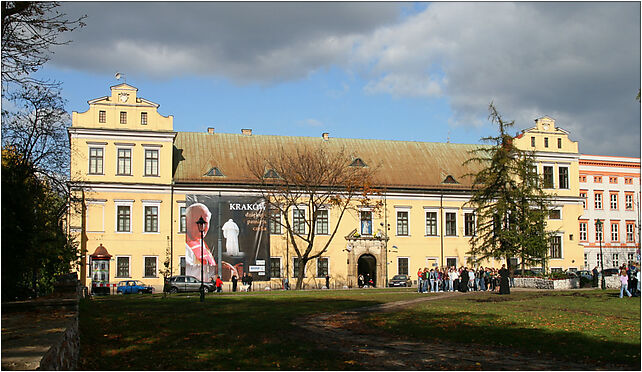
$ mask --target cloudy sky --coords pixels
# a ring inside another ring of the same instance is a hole
[[[493,101],[506,120],[516,120],[515,132],[532,126],[534,119],[548,114],[578,142],[582,153],[640,157],[640,104],[634,99],[640,86],[640,3],[591,2],[537,3],[440,2],[434,3],[286,3],[70,2],[62,6],[69,15],[87,15],[86,27],[71,34],[72,44],[59,48],[41,75],[62,81],[70,112],[87,110],[87,100],[106,95],[117,71],[125,74],[127,82],[139,88],[139,95],[160,104],[162,115],[174,115],[175,131],[202,131],[214,126],[217,132],[239,133],[241,128],[251,128],[258,134],[320,136],[323,131],[335,137],[474,143],[495,130],[488,122],[488,104]]]

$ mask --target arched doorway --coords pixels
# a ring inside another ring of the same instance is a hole
[[[376,259],[373,255],[369,254],[365,254],[358,258],[358,275],[363,275],[365,284],[368,284],[370,279],[372,280],[372,286],[376,286],[376,278],[377,280],[376,271]]]

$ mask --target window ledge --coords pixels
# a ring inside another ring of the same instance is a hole
[[[161,177],[158,175],[144,175],[144,177]]]
[[[129,176],[130,177],[134,175],[130,174],[116,174],[116,176]]]

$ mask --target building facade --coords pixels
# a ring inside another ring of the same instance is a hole
[[[281,151],[302,143],[325,146],[330,150],[347,149],[353,154],[355,166],[377,166],[375,185],[380,192],[373,200],[381,203],[382,208],[361,207],[344,215],[327,252],[306,264],[305,288],[319,288],[324,285],[326,273],[331,277],[331,287],[356,286],[358,274],[368,273],[379,287],[395,274],[415,274],[418,268],[468,265],[469,238],[475,233],[475,216],[470,205],[471,179],[465,175],[476,171],[473,165],[462,165],[478,145],[332,138],[326,133],[318,138],[258,135],[245,128],[238,134],[215,133],[212,128],[205,133],[173,132],[173,117],[158,114],[158,104],[139,97],[137,89],[126,84],[111,87],[111,95],[89,101],[89,110],[73,114],[69,131],[71,147],[71,182],[74,188],[69,226],[83,248],[81,275],[86,285],[94,283],[113,283],[125,279],[139,279],[161,290],[165,267],[172,275],[185,274],[186,210],[194,195],[223,198],[258,195],[257,182],[243,165],[254,154],[267,151]],[[584,266],[585,243],[580,239],[581,227],[577,222],[583,214],[578,144],[549,117],[544,117],[514,139],[517,147],[534,151],[544,186],[555,204],[547,224],[556,234],[551,244],[548,270],[578,269]],[[298,263],[283,229],[269,225],[270,259],[265,262],[250,262],[248,266],[256,267],[262,264],[272,279],[260,285],[278,288],[286,277],[292,279]],[[337,209],[328,208],[315,228],[318,244],[326,243],[339,218]],[[92,261],[92,253],[101,245],[108,254],[101,249],[101,260]],[[497,268],[502,262],[487,262]]]
[[[635,158],[592,155],[581,155],[579,162],[580,168],[579,178],[580,188],[580,195],[583,199],[584,212],[578,221],[580,233],[580,243],[584,248],[584,268],[590,270],[603,264],[604,268],[614,268],[633,262],[640,262],[640,158]],[[603,223],[601,228],[596,223],[598,219]],[[602,254],[603,262],[599,262]]]

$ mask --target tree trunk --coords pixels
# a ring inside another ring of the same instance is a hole
[[[295,289],[297,290],[301,290],[303,285],[303,281],[305,270],[306,265],[307,263],[307,259],[302,259],[304,258],[299,257],[300,263],[296,273],[297,277],[297,280]]]

